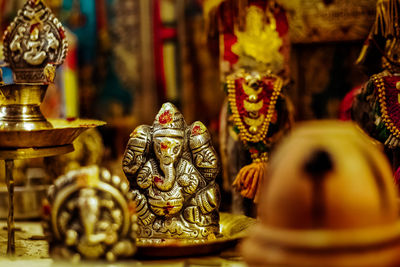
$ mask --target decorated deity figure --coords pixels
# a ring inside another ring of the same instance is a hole
[[[234,0],[217,1],[217,5],[213,7],[208,7],[210,20],[217,25],[210,25],[210,40],[219,40],[220,68],[227,98],[221,112],[220,143],[224,182],[224,190],[232,192],[232,212],[253,215],[255,211],[253,203],[258,201],[260,183],[263,182],[271,150],[274,145],[290,126],[291,122],[291,106],[284,89],[288,83],[290,46],[288,34],[288,23],[284,9],[273,0],[264,1],[250,0],[246,1]]]
[[[18,15],[5,31],[3,40],[4,44],[3,52],[5,60],[14,73],[13,78],[15,83],[29,83],[54,82],[48,76],[49,72],[55,72],[55,66],[61,65],[66,57],[68,44],[65,31],[62,25],[43,1],[30,0],[26,2],[23,7],[18,13]],[[46,67],[46,73],[43,71]]]
[[[39,30],[37,25],[32,25],[31,27],[29,40],[27,43],[27,52],[25,52],[24,56],[24,60],[28,63],[32,65],[40,65],[46,58],[47,57],[46,52],[41,50],[41,41],[39,38]]]
[[[218,185],[214,182],[219,170],[218,158],[211,142],[211,137],[205,126],[200,122],[196,122],[188,127],[182,115],[175,106],[169,103],[165,103],[157,115],[152,126],[142,125],[136,128],[132,133],[126,149],[123,161],[123,169],[131,184],[131,188],[136,200],[139,223],[139,237],[159,239],[180,238],[213,239],[219,233],[219,219],[218,210],[220,202],[220,195]]]
[[[400,1],[396,0],[381,0],[377,2],[377,10],[376,21],[370,33],[366,43],[357,62],[364,64],[371,71],[377,73],[372,75],[369,80],[361,89],[360,93],[355,96],[352,106],[352,118],[371,136],[383,144],[385,148],[386,153],[391,160],[397,183],[399,182],[400,176],[400,85],[400,29],[399,25],[400,21]]]

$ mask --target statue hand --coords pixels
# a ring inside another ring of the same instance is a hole
[[[202,167],[202,162],[204,161],[204,157],[203,156],[199,154],[199,156],[198,154],[195,158],[195,162],[196,166]]]
[[[142,167],[146,160],[146,156],[149,149],[149,145],[151,141],[150,131],[150,127],[146,125],[141,125],[134,130],[131,135],[127,145],[123,159],[123,170],[127,176],[131,176],[135,175],[138,170]]]
[[[65,242],[67,246],[72,246],[76,244],[78,240],[78,233],[74,230],[71,229],[66,232],[66,237]]]
[[[138,186],[144,189],[149,187],[151,185],[152,181],[152,175],[149,167],[148,166],[144,166],[140,171],[137,177],[137,182]]]
[[[178,181],[178,184],[183,187],[187,187],[190,183],[190,179],[188,174],[184,174],[180,176],[177,181]]]
[[[191,194],[195,193],[196,190],[199,184],[199,179],[196,174],[192,174],[189,176],[188,174],[184,174],[178,178],[178,182],[183,188],[186,193]]]

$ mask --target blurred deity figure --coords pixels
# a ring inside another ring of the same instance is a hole
[[[253,202],[257,203],[259,196],[259,189],[264,180],[269,160],[270,153],[276,143],[290,127],[292,118],[291,105],[285,91],[289,82],[289,57],[290,53],[289,28],[285,10],[274,0],[263,1],[251,0],[246,1],[236,0],[217,1],[207,6],[209,22],[209,39],[212,47],[216,39],[220,57],[220,70],[227,97],[220,116],[220,148],[223,171],[224,189],[232,193],[232,201],[231,212],[236,213],[241,213],[254,216],[255,211]]]
[[[352,106],[352,118],[372,137],[383,144],[387,155],[391,161],[393,169],[395,173],[395,179],[399,184],[400,176],[400,90],[400,29],[399,25],[400,21],[400,1],[396,0],[381,0],[377,2],[376,21],[372,28],[368,38],[358,59],[358,63],[364,65],[371,75],[370,79],[361,89],[360,93],[355,96]]]

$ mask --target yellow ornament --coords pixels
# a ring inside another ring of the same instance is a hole
[[[268,13],[269,24],[265,24],[264,13],[261,8],[254,6],[250,6],[248,9],[246,19],[246,28],[244,32],[240,31],[236,28],[235,33],[237,37],[237,43],[232,46],[232,50],[236,55],[251,57],[267,66],[267,69],[273,69],[275,70],[283,68],[283,57],[280,51],[282,45],[282,41],[276,29],[276,23],[272,14]]]

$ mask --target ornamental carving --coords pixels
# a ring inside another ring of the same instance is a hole
[[[15,82],[37,82],[44,79],[43,75],[35,75],[34,72],[42,72],[45,67],[49,65],[57,66],[62,64],[65,58],[67,51],[67,42],[64,28],[48,7],[40,0],[32,0],[26,2],[23,8],[19,11],[17,16],[7,29],[4,36],[4,46],[3,50],[5,60],[9,65],[15,74]],[[31,73],[26,75],[23,73]]]

